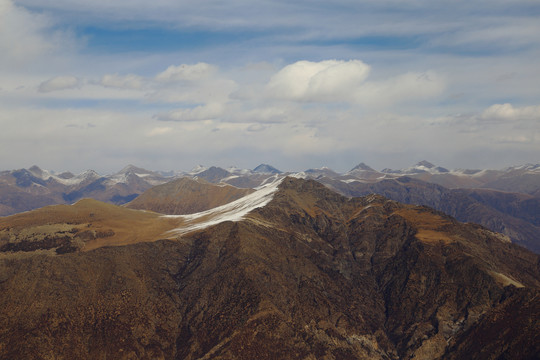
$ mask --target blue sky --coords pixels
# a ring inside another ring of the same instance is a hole
[[[540,2],[527,0],[507,1],[348,0],[330,1],[223,1],[57,0],[0,0],[0,157],[0,169],[27,167],[34,164],[54,170],[114,172],[129,163],[155,170],[188,170],[198,164],[252,168],[264,161],[284,170],[299,170],[326,165],[342,172],[363,161],[378,169],[405,167],[424,159],[448,168],[496,168],[540,161]]]

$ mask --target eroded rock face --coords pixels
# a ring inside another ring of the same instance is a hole
[[[537,342],[528,339],[538,333],[539,256],[502,240],[497,235],[476,225],[465,225],[428,208],[403,205],[379,196],[348,199],[330,191],[316,182],[286,178],[269,204],[252,212],[243,221],[223,223],[174,239],[51,256],[28,252],[3,254],[0,258],[0,352],[0,358],[123,359],[396,359],[481,358],[485,351],[474,342],[475,337],[489,344],[510,344],[488,348],[490,356],[521,358],[538,353]],[[486,331],[492,324],[501,331]]]

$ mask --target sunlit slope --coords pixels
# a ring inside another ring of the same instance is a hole
[[[156,186],[148,190],[127,205],[127,207],[134,209],[149,210],[164,214],[175,215],[191,214],[208,210],[229,203],[245,196],[253,192],[253,189],[242,189],[226,184],[212,184],[202,179],[183,178],[161,185]]]
[[[162,239],[176,239],[190,232],[197,231],[224,221],[239,221],[248,213],[254,209],[263,206],[271,199],[279,184],[279,180],[263,186],[256,190],[234,191],[234,187],[226,186],[222,192],[211,191],[222,187],[198,183],[187,178],[185,184],[192,190],[183,190],[188,193],[184,198],[190,198],[191,203],[195,203],[198,198],[207,199],[213,195],[219,197],[212,202],[205,202],[204,207],[227,202],[225,205],[217,206],[205,211],[187,215],[165,215],[151,211],[130,209],[90,199],[84,199],[72,205],[60,205],[50,206],[0,219],[0,253],[7,254],[38,252],[47,252],[59,254],[81,251],[87,251],[106,246],[118,246],[146,242],[151,242]],[[169,199],[172,208],[176,207],[178,199]],[[163,206],[167,207],[167,201],[164,197],[159,200]],[[158,194],[164,188],[157,188]],[[239,197],[236,201],[227,201]],[[246,196],[240,197],[243,192]]]
[[[50,206],[4,218],[0,218],[0,251],[5,252],[26,252],[38,250],[53,251],[60,253],[91,250],[103,246],[116,246],[157,240],[163,238],[162,234],[171,229],[177,227],[182,220],[161,217],[157,213],[129,209],[89,199],[84,199],[73,205],[62,205]]]

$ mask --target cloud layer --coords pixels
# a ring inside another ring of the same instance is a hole
[[[150,3],[137,0],[95,1],[0,0],[0,127],[0,161],[8,168],[37,164],[54,169],[76,170],[90,168],[109,172],[130,162],[155,169],[186,169],[198,163],[252,167],[263,161],[288,170],[326,165],[344,171],[362,160],[375,167],[404,167],[425,158],[446,167],[493,167],[540,161],[540,73],[536,59],[540,54],[540,6],[527,2],[483,1],[441,4],[420,0],[406,3],[395,1],[275,2],[234,0],[229,3],[158,0]]]
[[[70,89],[81,88],[82,84],[81,80],[76,77],[72,76],[58,76],[53,78],[52,78],[41,83],[38,88],[39,92],[45,93],[55,91]]]

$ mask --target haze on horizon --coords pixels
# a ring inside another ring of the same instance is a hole
[[[359,0],[315,1],[191,1],[89,0],[0,0],[0,170],[33,166],[54,170],[113,172],[130,163],[153,170],[188,170],[198,164],[251,168],[265,162],[285,171],[327,166],[342,172],[362,161],[375,168],[404,168],[424,159],[447,168],[494,168],[540,162],[540,36],[540,3],[523,0],[432,1]]]

